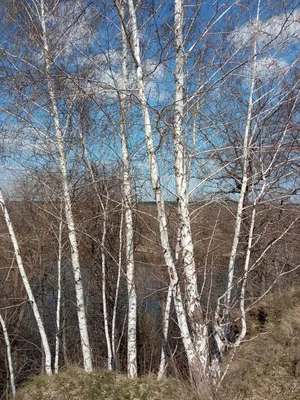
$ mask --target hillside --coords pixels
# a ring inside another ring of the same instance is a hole
[[[237,350],[233,361],[230,365],[227,374],[219,391],[220,399],[249,400],[296,400],[300,398],[300,299],[300,290],[292,288],[280,295],[276,294],[269,297],[252,311],[253,317],[249,329],[249,334],[246,343]],[[265,321],[257,319],[259,312],[263,312],[266,317]]]
[[[35,378],[24,386],[17,394],[15,400],[102,400],[106,399],[113,400],[181,400],[185,399],[194,400],[205,400],[200,396],[186,384],[173,380],[163,380],[159,382],[154,378],[149,377],[135,380],[129,380],[123,375],[119,375],[105,371],[99,371],[88,375],[79,369],[70,369],[52,377],[48,377],[43,375]]]
[[[217,392],[216,400],[298,400],[300,396],[300,351],[299,347],[300,331],[300,290],[292,288],[283,293],[270,296],[265,300],[252,309],[249,321],[249,331],[245,344],[236,350],[233,360],[231,350],[224,361],[224,370],[228,365],[228,371]],[[124,376],[102,371],[87,375],[81,370],[74,368],[63,372],[53,377],[40,376],[25,384],[17,393],[16,400],[109,400],[201,400],[208,397],[196,393],[187,382],[172,379],[159,382],[153,377],[146,377],[133,381],[129,380]]]

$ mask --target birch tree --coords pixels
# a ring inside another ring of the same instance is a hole
[[[176,191],[178,206],[178,211],[180,222],[180,234],[182,254],[185,277],[185,285],[187,310],[197,356],[200,360],[204,370],[206,369],[208,353],[207,332],[207,328],[203,319],[203,315],[200,303],[200,297],[198,291],[198,282],[195,264],[194,248],[191,230],[189,211],[188,188],[188,183],[187,158],[184,150],[184,146],[182,134],[182,127],[184,116],[184,74],[185,60],[183,34],[184,4],[183,0],[175,0],[174,17],[175,51],[175,60],[176,64],[175,71],[174,123],[174,162],[176,185]]]
[[[167,287],[165,311],[157,310],[156,320],[161,317],[162,348],[160,363],[149,368],[159,370],[158,378],[166,372],[168,344],[176,342],[169,323],[173,305],[190,373],[199,388],[222,381],[223,352],[243,345],[247,334],[247,312],[265,295],[271,292],[279,277],[297,269],[295,261],[288,263],[289,238],[298,224],[292,201],[288,218],[282,205],[290,202],[295,184],[298,159],[297,135],[299,79],[297,75],[299,60],[295,50],[300,36],[298,7],[293,2],[285,7],[278,1],[271,11],[267,3],[227,0],[211,4],[175,0],[158,3],[136,3],[132,0],[92,4],[81,1],[57,2],[34,0],[19,4],[22,18],[11,17],[7,28],[14,40],[1,39],[1,65],[7,73],[0,76],[4,89],[0,112],[6,115],[3,125],[10,141],[16,140],[21,151],[19,159],[11,150],[13,163],[30,173],[39,166],[46,169],[48,160],[53,169],[59,168],[60,185],[57,198],[63,201],[64,216],[57,219],[66,226],[70,247],[81,343],[85,370],[91,372],[92,366],[86,312],[86,307],[103,316],[103,335],[93,320],[89,329],[94,342],[99,341],[96,360],[107,356],[109,370],[115,369],[118,349],[126,343],[127,358],[118,364],[127,366],[127,374],[131,379],[137,377],[137,323],[138,307],[136,278],[144,256],[147,260],[146,267],[154,268],[163,290]],[[146,235],[140,234],[145,243],[143,257],[134,248],[139,234],[135,229],[133,194],[138,196],[134,184],[144,190],[137,201],[155,200],[155,218],[151,207],[139,216],[143,225],[151,218]],[[96,173],[99,164],[105,172],[121,164],[123,170],[112,177],[122,184],[122,198],[113,196],[106,179]],[[58,275],[56,322],[55,372],[58,367],[60,311],[59,307],[60,277]],[[263,263],[269,264],[269,271],[274,268],[257,297],[254,288]],[[95,273],[98,282],[87,281],[89,289],[84,296],[81,269],[90,278]],[[117,339],[117,327],[121,308],[128,310],[120,334]],[[57,246],[59,273],[62,254],[60,231]],[[48,207],[37,197],[36,206],[50,214]],[[268,207],[278,210],[279,222],[268,211]],[[126,267],[126,281],[121,281],[122,267]],[[147,276],[142,277],[151,297]],[[92,31],[88,22],[89,17],[97,28]],[[89,198],[97,202],[88,210]],[[111,262],[118,272],[110,274]],[[238,328],[232,338],[232,325]],[[153,297],[162,301],[157,292]]]
[[[52,375],[51,357],[51,353],[47,335],[44,326],[38,307],[27,276],[21,255],[17,239],[15,235],[12,223],[7,209],[3,195],[0,189],[0,202],[2,211],[5,221],[10,237],[14,250],[14,252],[20,275],[27,294],[28,299],[31,305],[33,312],[38,328],[41,339],[42,347],[45,358],[45,371],[48,375]]]
[[[37,9],[38,5],[34,3],[34,7],[36,7],[36,11],[40,19],[42,33],[41,37],[43,45],[43,54],[45,65],[45,71],[49,96],[51,104],[51,110],[56,136],[56,144],[59,156],[59,163],[61,175],[66,221],[68,229],[69,238],[71,249],[71,257],[74,276],[76,295],[78,319],[82,351],[83,357],[84,369],[88,372],[92,371],[92,358],[87,325],[83,285],[80,266],[78,246],[77,242],[75,224],[72,211],[72,207],[69,188],[67,168],[67,162],[64,147],[64,134],[61,127],[58,110],[57,99],[54,82],[51,74],[52,60],[51,53],[49,49],[45,16],[45,5],[43,0],[39,4],[40,9]]]
[[[123,24],[121,24],[122,42],[122,85],[120,93],[120,106],[121,114],[120,135],[122,150],[123,182],[124,200],[125,227],[126,245],[126,267],[127,281],[128,303],[128,321],[127,344],[127,375],[131,378],[137,378],[137,347],[136,340],[137,318],[137,297],[135,285],[135,276],[133,244],[133,224],[132,201],[132,191],[130,168],[130,163],[126,133],[126,115],[127,80],[128,70],[127,66],[128,50],[127,40],[125,28],[125,8],[122,0],[118,7]]]
[[[11,346],[10,338],[9,337],[6,324],[4,319],[2,315],[0,313],[0,322],[3,332],[6,348],[8,364],[9,376],[10,383],[12,396],[15,397],[16,392],[15,377],[13,361],[12,357]]]
[[[253,105],[254,99],[253,99],[256,80],[256,70],[257,66],[256,64],[257,50],[256,39],[254,39],[253,54],[254,55],[251,76],[250,88],[247,114],[246,118],[243,148],[243,161],[242,163],[243,167],[241,188],[237,208],[237,212],[235,222],[235,228],[228,270],[228,276],[227,289],[224,302],[224,314],[222,323],[224,324],[224,334],[223,340],[219,341],[221,355],[223,351],[222,346],[227,335],[229,314],[231,301],[231,295],[233,287],[234,269],[235,262],[239,240],[241,227],[244,202],[248,181],[249,146],[250,140],[250,132],[253,116]],[[257,8],[256,27],[258,28],[260,8],[260,1]],[[217,310],[217,315],[219,314],[219,310]],[[252,225],[251,221],[251,229],[253,229]]]
[[[174,299],[179,327],[192,374],[197,382],[199,371],[203,370],[203,365],[199,368],[199,359],[194,347],[188,327],[186,315],[184,308],[183,303],[176,267],[173,259],[169,242],[167,223],[164,201],[162,194],[159,174],[152,134],[152,129],[145,91],[145,85],[140,54],[140,49],[135,9],[133,2],[129,0],[128,6],[130,29],[130,47],[136,68],[136,77],[139,95],[139,100],[143,117],[145,133],[145,138],[147,149],[150,171],[151,183],[156,202],[159,226],[161,245],[163,250],[165,262],[167,266],[171,284],[174,292]],[[121,24],[125,25],[125,22],[120,13]]]
[[[188,41],[192,30],[188,30],[187,36],[183,40],[184,3],[177,0],[174,4],[174,53],[175,57],[174,86],[174,117],[173,124],[174,162],[174,172],[181,233],[181,245],[184,270],[187,311],[184,317],[190,324],[191,336],[188,336],[193,348],[192,352],[201,365],[201,370],[216,381],[220,375],[221,361],[221,356],[226,346],[229,329],[229,313],[233,306],[232,295],[233,288],[237,289],[233,279],[235,270],[234,266],[239,245],[245,198],[249,182],[249,155],[255,133],[253,122],[254,116],[253,112],[254,106],[258,103],[256,90],[257,80],[257,56],[264,54],[264,48],[258,47],[255,43],[256,37],[253,33],[254,42],[251,55],[244,61],[239,61],[239,65],[226,72],[227,61],[219,68],[204,77],[204,81],[193,87],[194,92],[187,96],[188,100],[184,102],[185,95],[184,90],[187,77],[185,70],[190,67],[191,61],[187,62],[197,45],[207,37],[214,28],[238,2],[227,3],[225,9],[216,8],[216,12],[203,31],[185,53],[184,48]],[[227,289],[221,299],[224,299],[222,319],[219,315],[219,307],[216,312],[215,339],[219,346],[216,354],[209,354],[209,339],[207,329],[208,319],[203,319],[198,290],[198,283],[190,222],[189,209],[188,189],[191,164],[187,163],[188,155],[186,146],[188,141],[184,142],[182,134],[183,126],[186,110],[192,109],[192,102],[197,98],[197,111],[204,112],[206,105],[200,106],[205,94],[212,92],[215,85],[222,85],[238,67],[242,69],[245,64],[252,71],[249,86],[248,108],[245,120],[243,151],[241,159],[243,167],[235,225],[235,230],[229,264]],[[136,66],[136,75],[140,104],[144,121],[145,137],[147,148],[152,186],[156,201],[160,226],[161,243],[169,270],[174,262],[171,253],[167,258],[169,245],[167,228],[164,224],[165,212],[163,208],[164,204],[162,197],[156,150],[153,145],[153,129],[151,123],[149,111],[150,107],[145,94],[145,79],[143,73],[143,62],[140,55],[140,45],[136,20],[137,9],[130,1],[128,4],[130,27],[127,34],[133,59]],[[248,249],[245,264],[243,283],[240,296],[244,298],[249,265],[249,254],[252,250],[252,245],[248,243]],[[257,31],[260,23],[260,4],[258,3],[255,23],[251,25],[252,32]],[[242,332],[235,344],[241,344],[241,338],[245,335],[244,316],[242,316]],[[254,223],[252,214],[249,235],[253,236]],[[238,47],[232,56],[227,59],[230,60],[237,56],[242,47]],[[179,323],[183,337],[184,326]],[[268,46],[267,38],[262,45]],[[124,18],[120,17],[124,27]],[[194,363],[189,358],[190,366]],[[256,201],[262,197],[260,193]],[[244,308],[241,300],[241,310]],[[200,14],[201,5],[198,10]]]
[[[60,215],[61,219],[59,222],[58,237],[58,244],[57,267],[57,294],[56,317],[56,327],[55,348],[54,371],[55,374],[57,374],[59,369],[59,359],[61,327],[61,311],[62,289],[62,257],[63,249],[62,236],[63,230],[62,211],[62,207]]]

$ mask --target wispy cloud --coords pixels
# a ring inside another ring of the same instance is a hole
[[[68,91],[70,96],[73,94],[78,97],[81,88],[83,95],[95,96],[105,101],[117,99],[118,93],[123,88],[123,78],[121,66],[122,64],[122,53],[115,50],[110,50],[105,53],[96,54],[88,57],[82,56],[81,61],[81,75],[76,79],[64,79],[64,85],[63,90],[65,95]],[[147,95],[150,99],[163,100],[166,93],[161,89],[165,74],[164,67],[153,60],[149,59],[144,61],[143,68],[145,78]],[[138,96],[138,93],[134,62],[128,57],[128,73],[126,79],[127,91]]]
[[[277,79],[281,79],[289,70],[290,66],[287,61],[283,59],[277,58],[270,56],[266,56],[256,60],[256,69],[255,74],[257,79],[261,80],[264,83],[269,80],[272,81]],[[248,85],[250,78],[251,80],[253,62],[246,65],[241,71],[241,75],[245,78]]]
[[[284,55],[283,50],[289,45],[299,41],[300,37],[300,11],[298,9],[289,14],[281,14],[259,22],[257,26],[256,21],[250,21],[233,31],[228,38],[229,42],[236,51],[240,50],[252,51],[255,39],[258,52],[263,50],[262,54],[257,58],[256,65],[256,76],[263,81],[272,80],[281,77],[288,72],[290,66],[288,60],[291,61],[292,54]],[[251,75],[252,63],[248,63],[241,71],[241,74],[247,78]]]
[[[93,39],[93,31],[91,22],[86,3],[82,0],[69,0],[64,2],[56,2],[55,7],[46,13],[46,23],[48,34],[52,49],[57,55],[70,56],[76,48],[84,51],[90,46]]]
[[[289,44],[300,39],[300,10],[298,9],[289,14],[281,14],[270,18],[264,21],[259,21],[258,27],[255,21],[250,21],[233,31],[229,36],[229,41],[236,49],[243,48],[252,48],[255,38],[257,39],[257,44],[260,49],[269,44],[273,46],[280,45]]]

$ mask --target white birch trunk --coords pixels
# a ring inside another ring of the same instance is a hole
[[[86,372],[92,372],[92,359],[88,333],[85,307],[84,292],[82,280],[75,226],[73,215],[68,181],[67,164],[64,148],[64,138],[60,123],[56,99],[54,82],[51,76],[51,60],[48,45],[44,11],[44,1],[41,0],[41,19],[43,46],[44,46],[43,52],[46,70],[46,76],[50,101],[52,109],[52,116],[55,128],[56,138],[56,145],[59,155],[59,163],[62,182],[66,221],[71,249],[71,258],[75,285],[77,312],[83,359],[84,368]]]
[[[114,367],[113,366],[113,361],[111,341],[109,329],[108,318],[107,306],[106,289],[106,267],[105,246],[107,226],[107,215],[108,195],[107,197],[105,206],[103,210],[103,221],[102,230],[103,228],[101,243],[101,249],[102,283],[102,295],[103,309],[104,327],[107,349],[108,357],[107,362],[108,360],[108,370],[112,371]]]
[[[247,113],[243,144],[243,157],[242,155],[243,164],[242,181],[235,222],[235,228],[229,264],[228,271],[228,275],[227,290],[225,295],[224,306],[223,321],[226,335],[226,331],[228,322],[228,318],[231,306],[231,297],[234,284],[233,279],[234,278],[235,262],[239,243],[242,219],[244,203],[248,182],[249,149],[249,143],[250,139],[249,137],[252,120],[253,108],[253,97],[256,79],[256,56],[257,48],[255,39],[253,50],[254,55],[251,75],[251,79]],[[258,4],[256,22],[258,27],[259,19],[259,10],[260,4]]]
[[[70,366],[69,365],[68,355],[67,346],[67,328],[66,323],[67,319],[66,316],[67,316],[65,303],[65,299],[62,292],[62,328],[61,326],[62,332],[62,338],[61,342],[64,365],[66,367]],[[65,281],[65,275],[63,272],[63,284]]]
[[[185,278],[185,288],[187,311],[190,325],[193,336],[193,341],[200,361],[204,369],[206,368],[208,354],[207,331],[206,325],[203,320],[203,317],[198,290],[198,286],[197,273],[195,265],[194,252],[188,204],[188,174],[186,170],[186,157],[183,140],[182,131],[182,127],[184,116],[184,71],[185,59],[183,38],[184,0],[175,0],[174,30],[175,34],[175,88],[174,119],[174,146],[176,190],[181,232],[180,236]]]
[[[250,87],[243,144],[243,151],[242,160],[243,164],[242,181],[235,222],[235,228],[228,269],[228,276],[227,289],[224,295],[218,301],[218,305],[216,313],[215,338],[219,348],[219,357],[214,359],[214,363],[211,367],[211,371],[213,375],[214,380],[219,380],[221,371],[221,360],[226,344],[229,325],[229,316],[232,305],[231,302],[232,291],[234,286],[234,278],[235,262],[239,243],[242,220],[245,197],[247,191],[248,179],[248,172],[250,144],[251,140],[250,131],[253,115],[254,89],[255,91],[256,77],[257,59],[256,55],[257,51],[257,38],[255,38],[253,48],[253,62],[251,70],[251,76]],[[251,220],[249,235],[246,258],[244,266],[244,273],[240,296],[240,307],[242,318],[242,330],[235,344],[236,346],[240,345],[246,333],[246,318],[244,306],[244,299],[249,268],[252,241],[255,219],[255,204],[254,207]],[[256,27],[259,28],[260,0],[258,0],[256,19]],[[221,316],[220,309],[220,301],[224,297],[223,311]]]
[[[125,220],[126,252],[126,272],[128,299],[128,317],[127,340],[127,374],[129,378],[137,378],[137,351],[136,338],[137,316],[137,297],[135,283],[135,273],[133,243],[133,226],[132,203],[132,188],[130,174],[130,164],[126,134],[126,101],[127,79],[127,62],[128,50],[126,33],[122,24],[121,28],[122,34],[122,88],[120,94],[121,120],[121,127],[120,134],[122,149],[123,181],[124,200]],[[122,4],[120,10],[122,18],[124,22],[124,8]]]
[[[172,301],[173,293],[173,288],[171,284],[170,284],[168,288],[168,290],[165,308],[163,324],[163,336],[161,352],[160,363],[158,374],[158,380],[162,379],[165,374],[165,372],[167,364],[167,351],[168,333],[169,329],[170,313]]]
[[[63,225],[62,218],[62,212],[61,214],[61,219],[59,224],[58,245],[58,249],[57,272],[57,294],[56,317],[56,329],[55,348],[54,371],[55,374],[57,374],[59,369],[59,358],[60,336],[60,327],[61,305],[61,296],[62,292],[61,281],[62,256],[62,229]]]
[[[114,305],[113,309],[112,324],[112,329],[111,333],[112,341],[112,351],[114,363],[114,370],[118,369],[117,368],[117,360],[116,337],[116,326],[117,308],[119,295],[120,283],[122,263],[122,257],[123,229],[123,225],[124,213],[123,200],[122,202],[121,215],[120,219],[119,238],[119,247],[118,268],[117,279],[115,293]]]
[[[12,242],[17,263],[20,274],[28,297],[30,303],[32,308],[33,312],[38,328],[41,339],[42,347],[45,359],[45,371],[48,375],[52,375],[51,360],[51,353],[47,337],[42,319],[34,296],[24,267],[17,240],[9,214],[5,204],[4,197],[0,188],[0,199],[1,207],[4,217],[9,233]]]
[[[256,208],[260,200],[263,196],[267,185],[266,182],[266,176],[271,170],[280,151],[285,137],[288,129],[289,123],[287,123],[281,138],[278,144],[275,152],[267,168],[264,170],[264,164],[261,159],[261,172],[263,183],[259,193],[255,198],[255,191],[253,186],[252,188],[253,202],[253,206],[250,225],[247,248],[245,261],[244,268],[244,273],[242,279],[242,283],[240,295],[240,302],[241,322],[242,328],[240,333],[234,344],[237,348],[241,344],[244,339],[246,335],[247,330],[247,326],[245,304],[245,298],[248,275],[250,270],[250,260],[252,248],[254,229],[255,225],[256,213]],[[297,102],[300,93],[298,93],[290,112],[291,114]]]
[[[107,192],[106,197],[106,204],[103,203],[97,184],[91,163],[88,154],[86,154],[86,149],[83,137],[81,134],[81,140],[83,148],[83,154],[85,155],[87,164],[92,180],[95,191],[101,207],[103,218],[101,245],[101,264],[102,286],[102,302],[103,312],[104,328],[107,350],[108,359],[107,357],[108,369],[111,371],[115,369],[115,361],[113,347],[113,333],[110,337],[109,326],[109,318],[107,308],[106,285],[106,266],[105,243],[106,239],[107,227],[108,212],[107,210],[109,197]],[[114,328],[112,327],[112,333]],[[115,303],[117,300],[115,298]]]
[[[9,337],[5,321],[1,314],[0,315],[0,323],[2,327],[6,349],[8,363],[9,371],[9,376],[12,396],[15,397],[16,392],[15,379],[13,362],[12,357],[11,346]]]
[[[253,235],[255,224],[256,210],[256,206],[257,202],[255,201],[252,212],[249,233],[248,242],[247,246],[246,257],[244,267],[244,272],[242,280],[242,285],[240,295],[240,302],[241,320],[242,328],[240,333],[234,344],[236,347],[240,345],[245,337],[247,330],[246,318],[245,305],[245,298],[247,282],[249,272],[251,252],[253,239]]]
[[[166,369],[167,365],[167,356],[166,352],[168,339],[168,334],[170,318],[170,314],[173,295],[173,286],[170,281],[168,289],[166,302],[164,315],[163,322],[163,335],[161,353],[159,370],[158,375],[158,380],[161,380],[165,374]],[[181,230],[179,225],[177,232],[177,238],[174,258],[176,263],[178,262],[181,248]]]
[[[188,360],[189,367],[193,369],[195,365],[199,366],[199,361],[196,354],[190,334],[188,326],[184,307],[181,296],[180,287],[178,283],[178,277],[174,261],[171,252],[169,243],[167,221],[164,202],[162,195],[155,150],[153,145],[152,130],[147,104],[145,90],[145,86],[141,64],[140,49],[135,10],[134,5],[132,0],[128,0],[129,14],[131,29],[131,48],[132,54],[136,67],[136,76],[140,103],[143,116],[146,143],[150,172],[151,181],[152,187],[155,197],[157,208],[161,245],[163,249],[165,262],[167,266],[170,279],[174,292],[174,302],[177,315],[178,323]]]

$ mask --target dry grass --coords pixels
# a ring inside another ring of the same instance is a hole
[[[229,400],[300,400],[300,289],[290,289],[285,293],[270,297],[258,305],[249,322],[249,333],[246,342],[238,349],[225,378],[218,392],[218,399]],[[135,380],[129,380],[125,376],[103,371],[87,374],[77,368],[72,368],[53,377],[39,376],[35,378],[18,391],[16,400],[133,400],[209,400],[209,396],[201,389],[202,395],[196,392],[192,386],[177,380],[164,380],[159,382],[153,377],[142,378]],[[266,322],[262,325],[256,318],[257,314],[262,308],[268,315]],[[231,358],[230,352],[227,357]]]
[[[150,377],[133,380],[129,380],[125,376],[105,371],[100,371],[88,374],[77,368],[71,368],[55,376],[49,377],[42,375],[35,378],[18,391],[15,400],[182,400],[186,399],[191,400],[202,400],[200,395],[195,392],[192,388],[178,381],[172,380],[163,380],[158,382],[155,378]]]
[[[300,294],[299,290],[292,289],[286,293],[272,297],[260,304],[268,314],[267,322],[262,326],[258,321],[253,320],[251,326],[251,336],[245,344],[236,352],[236,356],[229,369],[228,373],[220,390],[220,397],[225,399],[240,400],[300,400]]]

